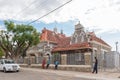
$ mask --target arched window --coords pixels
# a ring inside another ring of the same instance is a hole
[[[83,32],[81,32],[81,42],[84,42],[84,37],[85,37]]]
[[[78,35],[76,34],[74,35],[75,41],[76,44],[78,41]]]

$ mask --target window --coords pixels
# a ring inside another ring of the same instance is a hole
[[[14,63],[14,61],[12,60],[5,60],[5,63],[10,64]]]
[[[76,33],[74,37],[75,37],[75,43],[79,42],[77,41],[78,37]]]
[[[103,61],[105,58],[105,56],[107,52],[106,51],[102,51],[102,57]]]
[[[84,35],[82,35],[81,38],[81,42],[84,42]]]
[[[81,38],[81,42],[84,42],[84,36],[85,38],[84,33],[85,32],[81,32],[80,36]]]
[[[76,53],[75,56],[75,60],[78,61],[83,61],[84,59],[84,54],[80,53]]]

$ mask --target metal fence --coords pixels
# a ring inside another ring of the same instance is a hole
[[[29,57],[31,58],[27,57],[25,58],[19,58],[17,62],[20,64],[42,64],[43,58],[44,57]],[[51,56],[50,59],[50,63],[53,64],[54,64],[54,61],[57,60],[58,60],[60,64],[60,57],[57,57],[60,55],[56,56]],[[47,59],[46,60],[47,62]]]
[[[119,71],[120,73],[120,54],[118,53],[105,53],[107,54],[102,54],[98,55],[98,66],[99,70],[104,71]],[[18,61],[18,63],[23,64],[21,63],[30,64],[41,64],[43,59],[43,57],[36,57],[32,58],[20,58]],[[62,59],[58,57],[60,57],[60,55],[54,56],[56,55],[52,56],[50,60],[51,60],[51,64],[54,64],[54,60],[57,59],[60,61]],[[68,63],[73,63],[70,61],[72,61],[74,56],[72,55],[67,55],[68,59],[71,59],[69,61],[67,60]],[[75,65],[77,65],[76,63]]]
[[[104,58],[100,57],[99,60],[99,69],[102,71],[111,71],[116,72],[116,71],[120,72],[120,54],[115,52],[113,53],[114,52],[110,53],[108,53],[100,56],[104,56]]]

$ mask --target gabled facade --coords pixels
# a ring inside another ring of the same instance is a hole
[[[69,44],[76,44],[77,42],[77,44],[85,42],[87,42],[87,36],[84,30],[84,28],[79,22],[76,26],[75,24],[75,31],[73,35],[71,37],[71,43]]]

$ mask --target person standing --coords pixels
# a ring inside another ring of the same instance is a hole
[[[44,58],[42,62],[42,68],[45,69],[46,59]]]
[[[58,60],[55,60],[54,65],[55,63],[55,69],[58,69],[58,64],[59,64]]]
[[[95,59],[93,71],[92,73],[96,72],[97,75],[98,71],[98,61],[96,57],[95,58]]]

